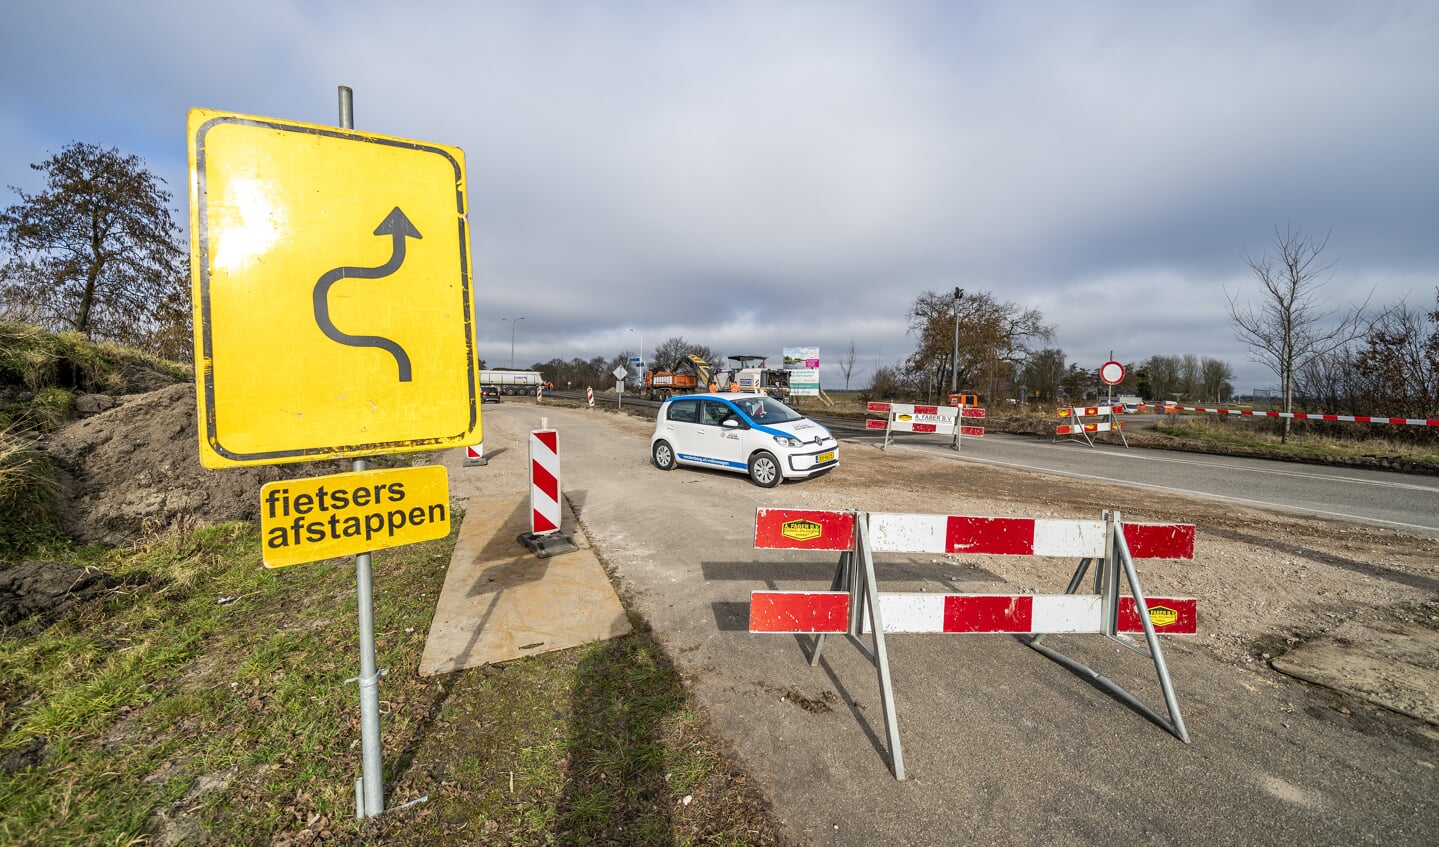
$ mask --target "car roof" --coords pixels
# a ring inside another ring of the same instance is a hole
[[[688,394],[671,397],[670,401],[685,399],[720,399],[732,401],[736,401],[747,399],[761,398],[767,396],[753,392],[722,392],[718,393]]]

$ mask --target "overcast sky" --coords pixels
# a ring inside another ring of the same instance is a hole
[[[339,85],[353,87],[356,129],[458,146],[467,154],[480,355],[492,365],[509,365],[513,316],[515,363],[611,355],[678,335],[724,352],[779,356],[784,346],[820,346],[825,387],[843,387],[837,361],[853,342],[859,361],[854,383],[913,352],[905,315],[918,293],[960,286],[1043,312],[1068,360],[1095,369],[1110,356],[1133,363],[1152,355],[1193,353],[1229,361],[1240,392],[1277,385],[1228,325],[1226,290],[1245,302],[1258,292],[1243,257],[1271,250],[1276,224],[1331,238],[1324,256],[1337,263],[1324,296],[1336,310],[1374,290],[1374,304],[1432,307],[1439,280],[1439,2],[1033,2],[400,2],[5,0],[0,17],[0,184],[39,188],[29,167],[76,140],[137,154],[169,184],[178,221],[188,217],[185,115],[192,106],[334,125]]]

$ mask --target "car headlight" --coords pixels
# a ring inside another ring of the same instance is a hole
[[[802,443],[798,440],[790,437],[776,435],[772,437],[779,444],[786,447],[795,448],[799,447]]]

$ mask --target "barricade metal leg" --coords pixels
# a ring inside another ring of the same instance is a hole
[[[1096,592],[1102,594],[1102,625],[1105,636],[1128,649],[1138,650],[1117,636],[1118,579],[1121,565],[1133,595],[1149,651],[1146,655],[1154,663],[1169,715],[1167,719],[1123,688],[1091,668],[1041,643],[1042,635],[1031,638],[1026,643],[1041,654],[1088,678],[1184,742],[1190,743],[1158,639],[1149,615],[1149,608],[1139,583],[1136,570],[1123,533],[1123,527],[1119,512],[1104,511],[1103,516],[1106,521],[1106,556],[1096,574]],[[1090,564],[1090,559],[1082,559],[1066,593],[1076,590]]]
[[[1135,566],[1122,533],[1122,527],[1116,526],[1116,542],[1135,601],[1150,652],[1152,656],[1170,718],[1169,724],[1161,723],[1186,744],[1190,741],[1167,668],[1159,641],[1149,614],[1149,608],[1139,583]]]
[[[856,514],[856,539],[864,566],[863,571],[855,575],[863,582],[864,603],[868,608],[874,644],[872,660],[877,669],[880,687],[882,708],[891,755],[893,772],[896,779],[902,782],[905,778],[902,749],[897,723],[897,714],[894,698],[876,582],[868,532],[868,512],[861,512]],[[856,637],[852,636],[858,644],[863,642]]]
[[[1102,620],[1104,634],[1113,637],[1117,634],[1119,579],[1118,559],[1115,549],[1116,528],[1120,525],[1120,513],[1104,509],[1101,516],[1105,523],[1105,553],[1101,570]]]

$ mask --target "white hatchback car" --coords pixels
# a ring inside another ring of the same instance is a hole
[[[652,442],[652,457],[657,468],[671,471],[678,463],[747,473],[755,484],[766,488],[778,485],[784,479],[803,479],[828,471],[838,465],[838,442],[825,428],[767,395],[748,393],[721,393],[677,396],[665,402],[660,409]]]

